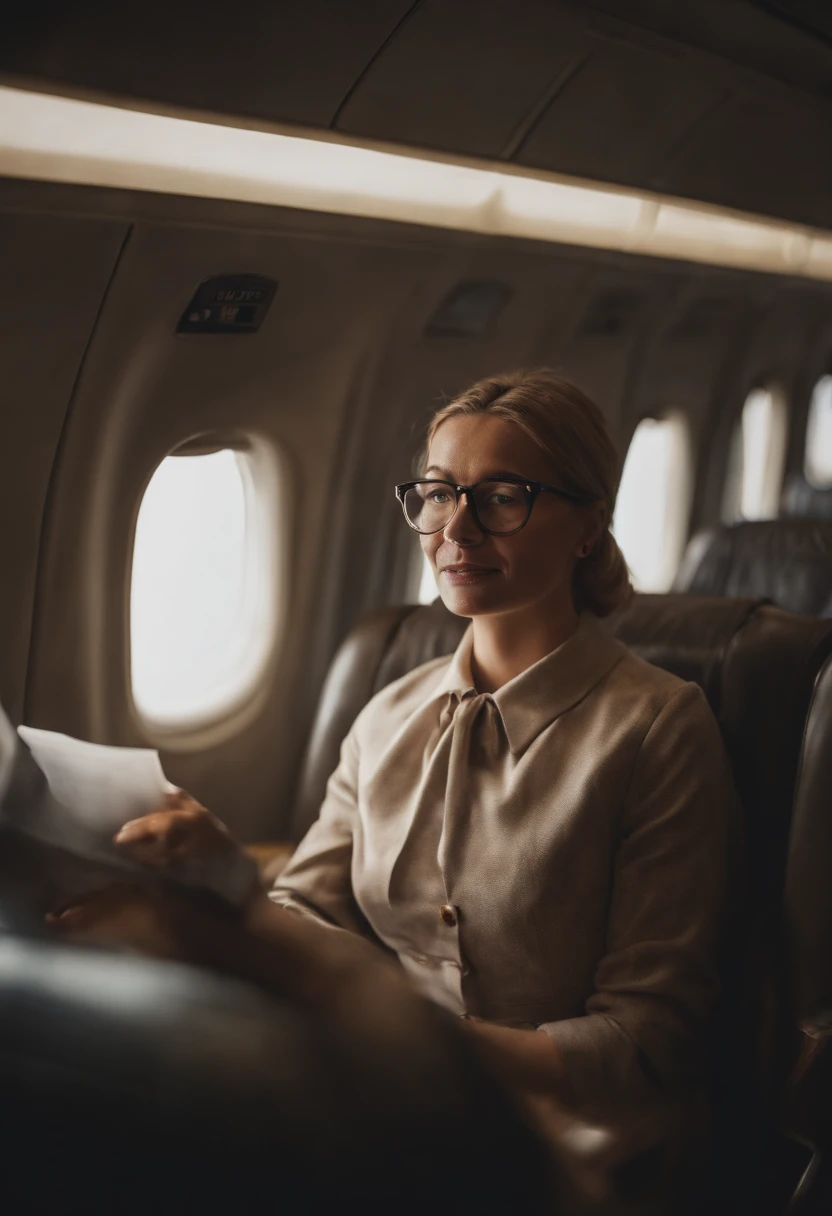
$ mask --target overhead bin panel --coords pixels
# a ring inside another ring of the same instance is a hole
[[[363,136],[482,156],[508,155],[525,128],[587,52],[588,42],[580,16],[548,0],[498,0],[484,5],[480,0],[426,0],[372,63],[346,103],[337,122],[338,129]]]
[[[774,214],[790,214],[795,220],[829,229],[832,224],[832,106],[828,101],[805,101],[799,106],[792,100],[735,93],[717,110],[711,111],[670,158],[652,182],[654,188],[672,194],[687,195],[694,186],[703,200]]]
[[[432,150],[438,158],[461,155],[656,190],[769,216],[828,227],[832,206],[827,150],[832,140],[832,47],[822,27],[793,18],[794,5],[654,0],[392,0],[254,0],[236,9],[218,0],[129,0],[122,4],[50,0],[16,8],[0,19],[0,83],[246,125],[290,127],[332,142],[380,141]],[[742,123],[734,121],[732,106],[743,111]],[[743,172],[753,148],[752,173]]]
[[[605,179],[627,185],[650,182],[673,149],[681,145],[695,125],[718,104],[729,88],[726,78],[679,47],[674,55],[601,39],[592,41],[592,50],[519,149],[517,159],[526,166],[592,177],[603,164]]]
[[[678,41],[802,90],[823,94],[828,92],[830,81],[829,33],[832,22],[828,0],[752,0],[740,3],[714,0],[591,0],[591,6],[600,21],[614,22],[621,32],[628,30],[632,36],[648,32]]]
[[[17,9],[11,31],[6,17],[0,43],[0,71],[205,111],[327,127],[355,79],[409,9],[413,0],[364,0],[359,4],[336,0],[260,0],[239,6],[208,0],[180,2],[165,0],[131,0],[116,4],[104,0],[50,4],[45,17],[42,4]]]

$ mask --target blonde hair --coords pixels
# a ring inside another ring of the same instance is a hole
[[[435,413],[426,434],[428,446],[441,425],[452,418],[486,413],[514,422],[545,452],[554,470],[554,481],[564,489],[604,503],[607,512],[604,531],[587,556],[577,561],[572,589],[576,607],[604,617],[630,600],[633,591],[626,562],[611,531],[619,478],[619,459],[600,408],[572,382],[544,369],[528,373],[518,372],[483,378]]]

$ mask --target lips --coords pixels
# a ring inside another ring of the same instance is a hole
[[[456,565],[448,565],[440,569],[440,574],[444,576],[446,581],[454,585],[471,585],[484,580],[499,572],[496,569],[468,563],[464,563]]]

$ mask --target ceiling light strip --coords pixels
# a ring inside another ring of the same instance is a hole
[[[483,163],[455,162],[318,138],[247,129],[167,116],[0,86],[0,174],[13,177],[234,200],[584,246],[832,281],[832,233],[640,192],[605,187]]]

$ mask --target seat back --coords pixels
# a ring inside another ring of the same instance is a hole
[[[699,595],[742,597],[763,597],[790,611],[825,617],[832,616],[832,521],[794,518],[743,523],[706,530],[695,535],[689,543],[674,584],[675,591]]]
[[[832,671],[827,664],[816,681],[806,726],[790,833],[784,889],[784,932],[787,952],[792,964],[794,1015],[801,1035],[800,1052],[787,1093],[787,1122],[796,1135],[826,1157],[824,1180],[827,1207],[822,1199],[816,1210],[828,1211],[829,1196],[832,1191],[832,1027],[832,827]]]
[[[730,1155],[742,1158],[738,1127],[746,1134],[745,1155],[760,1151],[765,1132],[779,1121],[785,1085],[799,1053],[798,1019],[832,1025],[832,886],[826,876],[832,857],[832,818],[825,807],[832,776],[832,621],[788,612],[757,598],[733,599],[675,593],[668,595],[641,595],[606,623],[615,636],[647,660],[701,686],[720,724],[747,819],[748,895],[731,910],[743,945],[727,965],[721,1091],[725,1132],[731,1134]],[[343,737],[356,714],[373,693],[420,664],[453,651],[467,625],[437,602],[429,606],[387,609],[366,619],[346,640],[333,663],[306,758],[297,827],[304,830],[316,816]],[[787,921],[782,917],[788,858]]]
[[[791,518],[807,518],[819,520],[832,520],[832,488],[818,488],[810,484],[802,474],[794,474],[786,481],[781,500],[781,512],[783,516]]]
[[[344,640],[333,660],[323,687],[303,763],[295,801],[292,836],[299,841],[318,816],[329,776],[337,766],[341,744],[361,709],[381,689],[423,663],[453,652],[468,624],[468,620],[452,615],[438,599],[428,606],[408,605],[382,608],[366,615]]]

